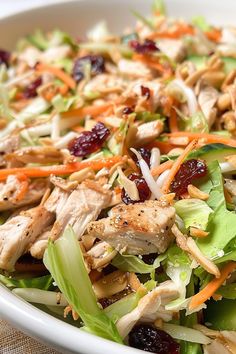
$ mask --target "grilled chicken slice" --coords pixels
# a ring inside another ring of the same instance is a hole
[[[13,271],[16,262],[29,248],[31,244],[35,241],[36,237],[42,233],[45,228],[52,224],[54,217],[54,215],[46,210],[43,205],[39,205],[39,206],[22,212],[18,215],[12,218],[8,221],[0,226],[0,269],[8,270],[9,271]]]
[[[175,209],[164,202],[150,200],[143,203],[117,206],[113,208],[110,216],[106,218],[90,223],[88,229],[88,234],[98,238],[108,243],[117,250],[124,253],[134,255],[139,255],[153,253],[155,252],[162,253],[166,250],[173,238],[171,228],[173,226],[175,218]]]
[[[135,140],[133,145],[136,146],[142,146],[148,143],[149,143],[159,136],[162,133],[164,125],[162,121],[160,120],[156,120],[158,121],[154,121],[146,123],[145,123],[139,126],[137,132]]]
[[[49,146],[36,146],[32,147],[26,147],[7,154],[6,156],[6,160],[10,162],[15,164],[18,163],[24,164],[33,163],[45,163],[43,164],[52,163],[56,163],[63,162],[63,156],[61,152],[57,149],[55,147]]]
[[[158,41],[158,46],[161,51],[167,56],[171,59],[176,62],[181,62],[185,57],[187,53],[186,47],[182,40],[167,39],[163,39]]]
[[[18,200],[18,193],[20,189],[21,183],[14,174],[7,177],[6,183],[0,183],[0,211],[18,208],[24,206],[38,202],[43,196],[47,187],[47,181],[44,179],[39,179],[35,180],[30,184],[28,189],[23,199]]]
[[[46,248],[48,243],[48,239],[50,238],[51,227],[49,227],[38,237],[34,243],[30,248],[29,251],[32,256],[33,257],[37,259],[42,259]]]
[[[0,166],[5,166],[6,162],[5,160],[5,156],[6,154],[14,152],[15,150],[19,148],[20,144],[20,140],[18,135],[14,135],[10,136],[10,135],[6,137],[1,139],[0,140]]]
[[[61,210],[57,209],[58,210],[56,222],[55,222],[51,232],[51,238],[55,240],[62,234],[64,230],[68,225],[72,226],[78,238],[78,239],[82,236],[88,225],[90,221],[96,220],[101,211],[108,206],[111,199],[111,192],[104,189],[97,183],[93,181],[87,180],[81,184],[70,194]]]

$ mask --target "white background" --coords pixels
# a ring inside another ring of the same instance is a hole
[[[20,10],[34,7],[43,4],[47,3],[47,4],[55,2],[64,1],[66,0],[0,0],[0,18],[5,16],[6,15],[14,13]]]

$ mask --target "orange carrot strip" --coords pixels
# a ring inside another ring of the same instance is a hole
[[[171,150],[175,148],[179,147],[181,146],[170,144],[169,142],[165,142],[156,140],[152,142],[147,145],[147,148],[151,149],[151,148],[155,147],[159,148],[162,154],[168,154]],[[182,149],[182,146],[181,147]]]
[[[178,127],[177,116],[176,110],[172,107],[170,112],[169,125],[171,133],[174,133],[178,131]]]
[[[206,140],[207,143],[220,143],[231,146],[236,147],[236,140],[222,137],[217,135],[204,133],[195,133],[180,131],[178,132],[171,133],[169,134],[165,134],[165,136],[172,137],[187,137],[191,140],[198,139],[202,139]]]
[[[226,265],[225,265],[221,271],[221,274],[219,278],[216,278],[207,284],[205,288],[191,298],[191,300],[189,304],[189,309],[191,310],[196,308],[201,305],[211,297],[216,291],[224,282],[228,277],[236,268],[236,262],[231,262]]]
[[[74,116],[83,118],[87,115],[89,115],[93,117],[95,117],[105,112],[110,108],[113,107],[113,103],[112,102],[108,102],[101,105],[95,105],[87,106],[80,108],[74,109],[67,112],[63,113],[63,117],[65,117]]]
[[[151,172],[152,175],[154,176],[158,176],[166,170],[172,167],[174,162],[175,161],[169,160],[161,164],[157,167],[152,169]]]
[[[21,182],[20,185],[19,190],[18,188],[17,192],[15,196],[15,199],[17,202],[23,200],[27,192],[29,187],[29,183],[28,178],[25,174],[21,173],[17,173],[16,175],[17,179]]]
[[[197,140],[193,140],[185,149],[182,153],[175,161],[172,166],[171,170],[168,176],[163,185],[162,190],[165,194],[169,192],[169,190],[171,183],[173,180],[181,165],[184,161],[187,156],[188,156],[189,152],[193,150],[197,143]]]
[[[172,75],[172,71],[170,67],[171,66],[166,66],[166,67],[161,64],[155,59],[149,56],[135,53],[134,55],[133,53],[133,60],[138,61],[140,61],[151,68],[156,70],[162,73],[163,74],[163,78],[168,78]]]
[[[194,32],[194,28],[190,25],[184,24],[179,24],[177,28],[174,30],[165,31],[159,32],[155,32],[151,33],[148,37],[150,39],[165,38],[172,39],[176,39],[180,38],[185,35],[190,34],[188,35],[193,35],[195,31]]]
[[[211,29],[210,31],[206,31],[205,34],[209,40],[213,41],[217,43],[220,41],[222,34],[221,30],[216,28]]]
[[[57,176],[64,175],[68,175],[72,173],[83,169],[90,166],[93,170],[97,171],[105,167],[108,168],[112,167],[115,164],[122,161],[122,156],[113,156],[115,157],[104,158],[96,160],[85,161],[72,163],[65,165],[57,165],[37,167],[30,167],[14,168],[4,169],[0,170],[0,181],[4,180],[10,175],[15,175],[19,173],[23,173],[28,177],[47,177],[52,174]]]
[[[43,63],[38,63],[36,67],[36,70],[40,72],[42,72],[46,71],[51,73],[57,77],[66,84],[69,88],[74,89],[75,89],[76,85],[76,83],[71,76],[70,76],[62,70],[56,67]]]

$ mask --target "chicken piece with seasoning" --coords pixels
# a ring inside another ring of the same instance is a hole
[[[165,202],[148,200],[147,202],[134,204],[117,206],[113,208],[109,217],[97,221],[91,222],[88,228],[88,234],[107,242],[119,252],[134,255],[142,255],[156,252],[161,253],[165,252],[165,251],[173,239],[171,228],[173,226],[175,219],[175,209]]]

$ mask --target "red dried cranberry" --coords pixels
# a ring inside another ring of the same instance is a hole
[[[130,107],[125,107],[122,112],[124,114],[128,115],[134,112],[132,108]]]
[[[84,157],[100,149],[103,144],[109,135],[110,133],[109,129],[101,122],[98,122],[91,131],[86,131],[82,132],[80,136],[78,138],[74,139],[69,143],[68,147],[72,155],[79,157]]]
[[[5,64],[7,66],[9,65],[10,55],[10,53],[9,52],[2,49],[0,49],[0,65],[3,64]]]
[[[142,260],[147,264],[152,265],[156,259],[158,255],[157,253],[149,253],[151,254],[144,255],[142,256]]]
[[[100,55],[88,55],[77,59],[76,58],[73,69],[72,74],[73,77],[76,82],[80,82],[84,77],[84,72],[86,64],[90,64],[91,68],[91,73],[93,76],[99,74],[103,73],[105,70],[105,63],[104,58]]]
[[[141,92],[142,96],[145,96],[147,100],[148,99],[149,99],[151,95],[150,89],[148,87],[142,86],[141,87]]]
[[[159,51],[159,49],[156,45],[154,41],[147,39],[142,43],[138,42],[140,41],[135,40],[131,40],[129,43],[130,47],[136,52],[142,54],[147,54],[151,52]]]
[[[127,177],[132,181],[134,181],[137,187],[139,194],[139,198],[141,198],[137,201],[132,200],[123,188],[121,194],[122,201],[126,204],[134,204],[139,202],[143,202],[149,198],[151,193],[150,194],[150,190],[144,178],[143,178],[139,175],[134,173],[132,174],[131,174]]]
[[[204,161],[201,160],[191,159],[183,163],[180,168],[175,177],[171,185],[171,191],[175,193],[177,197],[179,197],[185,193],[187,192],[187,188],[189,184],[191,184],[193,180],[206,176],[207,172],[207,167]]]
[[[129,345],[132,347],[143,350],[149,352],[160,354],[180,354],[180,346],[168,333],[153,326],[148,324],[140,324],[135,326],[132,330],[129,335]]]
[[[28,87],[25,88],[23,92],[23,97],[28,98],[32,98],[37,96],[37,89],[42,83],[42,79],[43,78],[39,77],[37,79],[29,84]]]
[[[151,151],[147,149],[142,147],[142,148],[137,149],[137,151],[145,161],[148,165],[150,167]],[[134,154],[132,155],[133,159],[136,163],[139,168],[139,162],[136,155]]]

